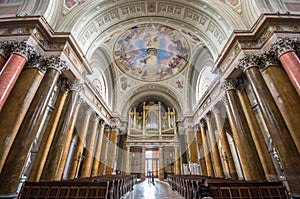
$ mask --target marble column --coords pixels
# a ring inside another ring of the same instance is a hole
[[[224,121],[222,120],[220,108],[216,107],[213,107],[212,112],[214,115],[216,121],[217,129],[219,132],[219,137],[223,152],[222,156],[225,158],[225,162],[227,165],[229,171],[229,175],[231,175],[227,177],[237,180],[238,178],[237,171],[234,164],[233,157],[231,152],[229,143],[227,137],[226,133],[223,127],[224,123]]]
[[[102,145],[100,161],[99,166],[98,172],[98,176],[101,175],[105,175],[106,171],[107,157],[107,153],[109,141],[110,131],[110,127],[106,125],[104,129],[104,133]]]
[[[264,62],[260,69],[260,70],[265,81],[276,104],[287,126],[297,148],[300,154],[300,124],[299,120],[300,116],[300,98],[290,81],[287,75],[275,57],[275,52],[271,51],[268,51],[261,56]]]
[[[158,167],[159,173],[159,178],[160,180],[164,180],[164,159],[163,152],[164,154],[163,147],[159,147],[159,169]]]
[[[100,163],[101,151],[103,139],[104,129],[104,122],[103,119],[100,123],[100,126],[97,140],[95,152],[93,163],[92,172],[91,171],[91,176],[97,176],[98,174],[99,165]]]
[[[143,120],[141,121],[143,121],[142,125],[143,129],[143,134],[147,133],[146,132],[146,109],[145,105],[146,107],[146,102],[143,102]]]
[[[142,147],[141,150],[141,163],[140,167],[141,179],[145,179],[146,178],[145,169],[145,147]]]
[[[199,166],[200,164],[200,153],[198,140],[198,136],[197,136],[199,133],[200,129],[198,124],[194,126],[194,133],[193,137],[194,135],[195,149],[196,162]]]
[[[49,119],[47,126],[43,135],[41,141],[39,148],[37,152],[36,157],[34,162],[29,176],[27,180],[37,182],[40,180],[49,151],[57,128],[58,123],[67,95],[68,92],[67,83],[65,79],[64,78],[62,82],[61,80],[60,90],[57,98],[55,103],[53,111]]]
[[[45,71],[43,69],[40,64],[40,61],[34,63],[33,59],[28,65],[21,73],[11,93],[0,114],[0,127],[1,131],[0,138],[0,174],[11,147],[24,118],[27,111],[42,80]]]
[[[205,127],[205,123],[204,121],[200,121],[200,126],[202,139],[204,152],[205,161],[207,170],[207,175],[210,176],[215,176],[214,173],[214,171],[211,158],[210,152],[209,150],[207,137]]]
[[[258,68],[261,64],[261,58],[255,55],[247,55],[239,62],[239,67],[243,70],[247,77],[251,85],[260,108],[264,119],[268,129],[273,141],[279,152],[283,167],[285,171],[285,175],[292,193],[300,195],[300,169],[295,169],[300,167],[300,156],[296,146],[289,132],[278,108],[275,103],[271,94]]]
[[[79,170],[81,161],[80,161],[83,157],[83,153],[86,142],[86,138],[88,130],[90,119],[91,115],[93,111],[91,107],[89,107],[85,110],[85,114],[82,122],[80,131],[78,137],[75,149],[72,155],[70,169],[69,167],[68,179],[71,179],[78,178]]]
[[[0,111],[1,111],[11,91],[15,84],[15,83],[24,67],[28,59],[29,53],[31,57],[32,56],[38,56],[36,51],[34,51],[32,46],[28,45],[26,41],[22,41],[24,42],[17,42],[13,44],[14,51],[12,53],[6,62],[2,69],[0,73]]]
[[[272,158],[269,153],[268,147],[266,143],[265,139],[260,127],[257,119],[253,110],[251,106],[250,101],[244,88],[244,81],[241,79],[239,79],[239,86],[237,90],[237,94],[239,98],[250,130],[255,146],[257,151],[267,180],[270,181],[278,181],[278,177],[273,163]]]
[[[217,143],[215,135],[215,131],[213,127],[212,121],[212,117],[210,113],[209,113],[204,116],[207,125],[209,138],[210,142],[211,150],[213,158],[213,162],[215,167],[215,176],[218,177],[224,178],[225,177],[221,161]]]
[[[117,144],[117,140],[118,130],[116,127],[112,127],[111,129],[111,133],[109,139],[108,154],[107,161],[108,159],[107,166],[107,174],[113,174],[114,170],[114,164],[116,156],[117,149],[116,151]]]
[[[175,175],[177,175],[181,174],[181,173],[180,158],[178,146],[176,146],[174,147],[175,153],[174,151],[175,161]]]
[[[123,162],[125,163],[124,168],[124,170],[122,170],[122,173],[126,174],[124,175],[129,175],[131,174],[130,167],[130,146],[127,146],[125,149],[126,153],[125,151],[126,155],[124,156],[124,160]]]
[[[235,90],[236,84],[236,80],[228,80],[222,84],[223,89],[226,91],[226,95],[229,103],[230,111],[227,111],[228,118],[230,122],[231,129],[233,133],[233,137],[237,147],[242,165],[243,172],[246,180],[266,180],[265,175],[257,152],[254,143],[253,139],[252,139],[250,130],[248,126],[247,121],[243,112],[239,99]],[[229,104],[224,104],[227,105]]]
[[[99,116],[98,115],[94,115],[91,132],[88,136],[87,153],[86,151],[85,159],[83,163],[83,165],[81,177],[90,177],[91,175],[91,171],[93,164],[93,155],[95,143],[96,135],[98,127],[99,120]]]
[[[198,143],[199,157],[199,163],[201,167],[202,173],[202,175],[207,176],[208,176],[208,173],[206,164],[205,159],[204,146],[202,138],[201,127],[202,125],[204,129],[205,123],[201,121],[200,120],[199,128],[199,130],[196,135]]]
[[[189,131],[187,135],[188,139],[190,158],[190,162],[193,163],[198,163],[198,159],[196,147],[196,143],[195,132],[193,131]]]
[[[52,95],[53,90],[61,73],[61,71],[66,69],[65,63],[60,60],[60,58],[52,57],[45,60],[48,67],[47,71],[43,78],[35,96],[39,96],[33,99],[31,104],[26,114],[22,124],[16,137],[13,144],[6,161],[3,167],[0,177],[0,194],[11,194],[15,193],[17,187],[19,182],[19,178],[25,162],[28,153],[31,145],[41,127],[47,107]],[[2,185],[3,182],[5,186]]]
[[[276,52],[278,57],[291,81],[298,94],[299,96],[300,94],[300,61],[295,51],[295,45],[297,45],[292,39],[288,38],[279,38],[272,48]]]
[[[79,97],[79,92],[82,86],[82,85],[76,82],[71,85],[70,89],[64,106],[62,112],[55,134],[46,162],[41,179],[46,181],[51,180],[61,180],[62,178],[65,165],[70,146],[75,125],[77,118],[80,105],[82,101]]]

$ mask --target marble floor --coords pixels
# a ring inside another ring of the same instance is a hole
[[[172,190],[171,186],[166,182],[165,181],[155,180],[155,181],[154,185],[145,180],[146,181],[141,181],[137,183],[134,187],[134,190],[128,193],[124,196],[123,195],[122,199],[170,199],[168,198],[177,199],[181,199],[185,198],[183,197],[177,192]]]

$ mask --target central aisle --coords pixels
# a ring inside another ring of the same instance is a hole
[[[154,185],[145,180],[145,181],[139,183],[134,186],[134,190],[122,197],[122,199],[170,199],[168,198],[177,199],[185,199],[177,192],[172,190],[171,186],[166,182],[162,181],[156,180]]]

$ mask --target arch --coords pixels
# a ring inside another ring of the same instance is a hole
[[[198,102],[205,93],[206,92],[210,85],[217,76],[210,71],[212,71],[212,67],[208,66],[204,66],[204,67],[200,72],[197,82],[196,93],[196,99]]]
[[[183,111],[182,105],[171,91],[165,88],[160,87],[158,88],[150,88],[146,86],[139,88],[137,92],[131,95],[130,96],[128,100],[126,99],[122,99],[124,100],[121,105],[120,103],[119,110],[120,110],[122,119],[127,120],[128,114],[132,107],[136,107],[137,106],[145,101],[150,98],[153,99],[155,98],[158,101],[160,101],[167,106],[171,108],[172,106],[175,110],[178,118],[182,118],[183,114],[182,109]]]
[[[93,71],[92,74],[88,75],[92,84],[97,83],[97,81],[93,82],[94,80],[98,80],[98,84],[94,85],[94,86],[98,85],[100,90],[102,90],[103,94],[102,96],[108,106],[113,107],[114,92],[107,92],[109,91],[113,91],[115,85],[113,80],[115,75],[112,69],[110,61],[108,54],[105,49],[101,48],[97,48],[97,50],[91,56],[88,60],[89,61]],[[96,86],[95,89],[97,90]]]

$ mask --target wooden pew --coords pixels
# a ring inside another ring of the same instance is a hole
[[[197,192],[199,184],[203,178],[207,179],[212,189],[214,199],[268,199],[284,199],[289,198],[288,194],[285,187],[281,182],[268,182],[246,181],[235,180],[220,178],[216,178],[198,175],[176,175],[172,176],[168,176],[168,181],[171,186],[173,190],[177,190],[181,195],[188,199],[197,199]]]
[[[18,199],[76,199],[84,198],[91,199],[109,199],[120,198],[129,191],[132,190],[137,181],[136,176],[132,175],[128,176],[114,175],[110,175],[106,176],[101,176],[75,179],[58,181],[40,182],[25,182],[18,196]]]
[[[95,184],[90,182],[25,182],[17,198],[20,199],[30,199],[34,198],[39,199],[73,199],[77,198],[102,199],[113,198],[109,193],[110,182],[106,181],[99,183]]]

